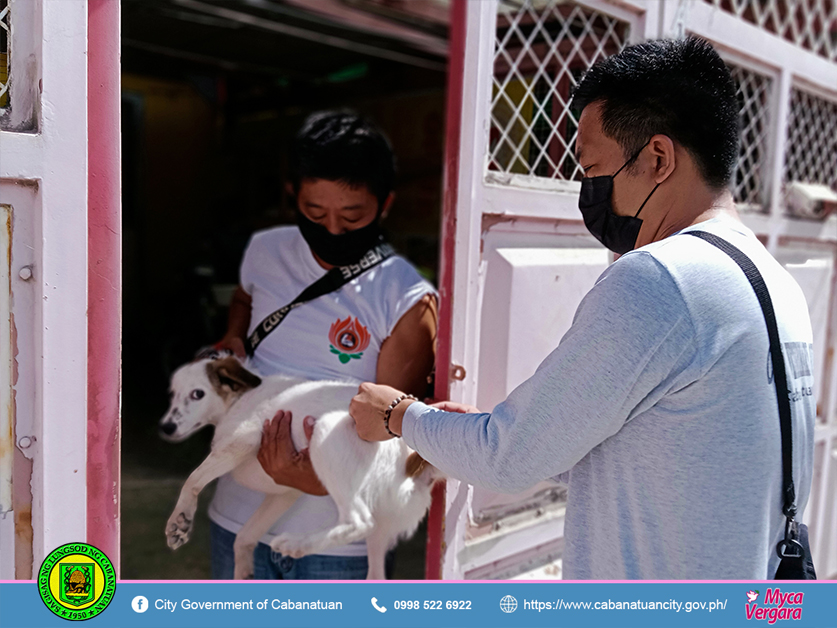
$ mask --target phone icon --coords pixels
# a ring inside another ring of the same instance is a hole
[[[371,603],[374,608],[378,611],[384,614],[387,610],[387,608],[383,606],[379,606],[377,602],[378,601],[376,597],[372,597],[371,599]]]

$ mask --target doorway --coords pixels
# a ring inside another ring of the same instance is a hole
[[[238,266],[251,233],[260,229],[295,222],[286,189],[288,144],[305,117],[316,110],[349,108],[373,120],[391,140],[397,159],[396,204],[384,225],[394,246],[432,281],[436,280],[442,180],[447,20],[447,8],[438,2],[392,2],[319,3],[315,13],[302,3],[243,0],[209,3],[187,0],[122,0],[123,243],[124,256],[122,462],[122,577],[128,579],[209,579],[209,524],[205,511],[212,493],[203,493],[193,539],[172,557],[162,531],[184,480],[206,455],[212,434],[207,430],[179,445],[166,444],[157,436],[157,424],[167,407],[168,378],[174,369],[223,336],[229,302],[238,280]],[[418,535],[396,551],[395,578],[424,577],[424,539]]]

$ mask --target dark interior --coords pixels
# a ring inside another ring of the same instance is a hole
[[[445,87],[447,13],[438,2],[334,1],[329,4],[342,18],[310,12],[303,3],[248,0],[201,2],[193,0],[122,0],[123,265],[122,578],[208,578],[208,521],[198,521],[194,538],[171,559],[162,531],[182,481],[207,453],[212,430],[206,430],[182,444],[172,445],[158,439],[157,423],[167,408],[168,377],[176,367],[192,358],[198,349],[218,341],[226,328],[227,304],[238,279],[238,265],[252,231],[293,222],[293,211],[285,190],[288,142],[306,116],[316,110],[349,108],[369,117],[388,135],[397,157],[396,203],[385,225],[392,243],[433,282],[436,278],[440,213]],[[396,577],[424,577],[420,538],[411,556],[396,561]],[[200,499],[204,514],[211,490]]]

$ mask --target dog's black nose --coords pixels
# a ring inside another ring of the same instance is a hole
[[[162,432],[166,435],[171,435],[177,430],[177,425],[172,422],[161,424],[160,428]]]

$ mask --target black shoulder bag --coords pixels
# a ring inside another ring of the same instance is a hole
[[[775,576],[776,580],[815,580],[816,575],[809,545],[807,526],[796,521],[795,491],[792,474],[792,434],[791,413],[785,365],[772,302],[764,280],[753,262],[739,249],[722,238],[703,231],[690,231],[685,233],[699,238],[715,246],[732,258],[743,271],[758,298],[765,320],[769,337],[770,351],[779,411],[782,445],[783,481],[783,512],[786,518],[784,539],[777,544],[776,551],[781,560]]]
[[[310,285],[291,302],[275,311],[264,319],[244,341],[246,353],[251,357],[259,345],[271,332],[275,330],[292,310],[305,303],[324,295],[335,291],[365,272],[383,262],[394,254],[393,248],[387,242],[383,242],[370,249],[357,263],[346,266],[332,268],[322,277]]]

